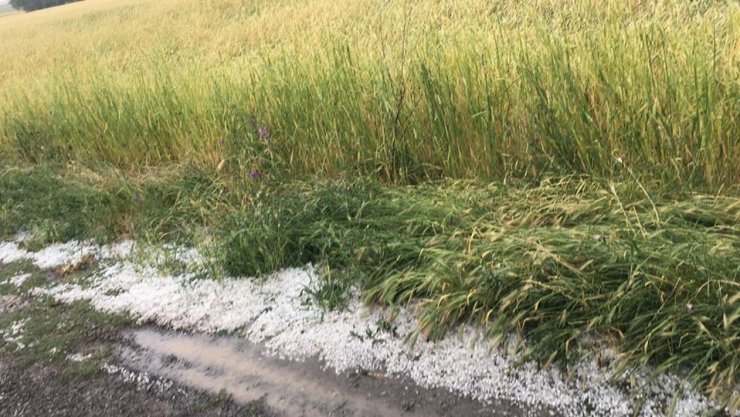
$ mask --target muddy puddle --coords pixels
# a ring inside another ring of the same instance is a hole
[[[406,381],[365,372],[337,374],[330,370],[324,370],[318,360],[295,362],[262,355],[262,347],[235,337],[216,337],[168,332],[151,329],[144,329],[131,332],[132,345],[121,350],[121,359],[126,366],[176,381],[209,392],[227,392],[238,402],[247,403],[262,398],[270,408],[282,415],[292,417],[358,416],[366,417],[437,416],[550,416],[551,412],[540,410],[526,410],[509,403],[486,404],[460,397],[440,389],[423,389]]]

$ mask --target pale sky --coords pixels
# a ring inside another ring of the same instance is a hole
[[[0,0],[0,5],[3,5],[8,4],[10,0]]]

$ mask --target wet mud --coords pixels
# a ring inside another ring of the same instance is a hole
[[[486,404],[467,398],[462,398],[442,389],[425,389],[407,381],[361,371],[338,374],[324,368],[319,360],[296,362],[264,355],[261,346],[236,337],[220,337],[159,331],[149,328],[129,332],[129,345],[121,349],[120,358],[125,365],[139,371],[161,376],[188,386],[214,393],[228,393],[236,402],[247,403],[262,399],[268,407],[281,415],[292,417],[360,416],[364,417],[455,416],[550,416],[555,414],[547,410],[526,409],[507,402]]]

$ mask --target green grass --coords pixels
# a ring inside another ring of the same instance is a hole
[[[19,261],[0,267],[0,295],[13,295],[26,294],[32,288],[46,284],[46,279],[39,273],[38,269],[33,265],[31,261]],[[6,281],[21,274],[31,274],[23,283],[21,286],[17,287],[13,284]]]
[[[462,322],[483,325],[494,342],[514,332],[527,336],[526,356],[565,365],[577,357],[587,339],[613,346],[621,353],[613,369],[622,371],[639,364],[655,365],[657,372],[674,371],[687,374],[700,386],[724,400],[740,376],[740,232],[740,201],[734,188],[715,195],[673,190],[632,181],[618,183],[579,177],[566,177],[513,185],[450,180],[413,186],[389,186],[366,180],[288,182],[252,181],[250,185],[236,184],[216,173],[188,170],[169,174],[166,183],[155,177],[110,180],[92,187],[86,174],[59,176],[54,170],[38,167],[21,173],[12,169],[0,174],[0,207],[5,210],[59,189],[66,194],[67,209],[29,205],[0,218],[0,230],[10,231],[21,226],[64,231],[79,213],[96,212],[100,201],[108,201],[106,216],[85,216],[66,238],[98,236],[99,230],[113,230],[125,217],[129,236],[153,241],[210,242],[205,245],[219,267],[231,276],[258,276],[286,266],[320,265],[322,281],[310,295],[325,308],[341,308],[351,288],[358,288],[367,302],[414,308],[419,318],[418,336],[437,339]],[[151,205],[144,208],[129,201],[131,193],[120,190],[148,191]]]
[[[34,301],[30,305],[0,317],[0,328],[9,328],[15,321],[26,320],[23,328],[21,341],[25,346],[22,350],[12,343],[0,342],[0,351],[10,355],[15,359],[15,365],[24,368],[37,364],[51,363],[62,366],[66,377],[75,378],[86,377],[100,372],[104,364],[112,358],[112,353],[108,346],[100,345],[101,341],[109,340],[115,332],[131,323],[128,318],[99,312],[84,302],[77,302],[68,306],[48,301]],[[91,355],[89,359],[79,362],[72,361],[66,356],[78,353],[80,349]]]
[[[98,373],[103,365],[112,357],[107,342],[120,329],[131,324],[130,320],[123,316],[98,312],[86,302],[78,302],[68,305],[57,303],[45,297],[28,298],[28,292],[31,288],[47,286],[48,282],[46,277],[34,266],[27,261],[0,266],[0,282],[22,273],[28,273],[32,275],[18,288],[11,284],[0,284],[0,295],[12,294],[21,297],[24,303],[21,307],[0,316],[0,329],[7,331],[14,323],[24,322],[23,328],[17,340],[25,346],[20,350],[17,343],[0,340],[0,352],[13,357],[15,366],[24,368],[39,364],[50,363],[62,366],[65,378],[83,378]],[[79,362],[71,361],[67,356],[80,352],[91,355],[89,359]],[[78,273],[74,276],[65,279],[80,279],[84,273]]]
[[[203,214],[223,200],[224,188],[216,174],[197,170],[179,173],[177,179],[161,171],[156,178],[142,176],[141,180],[127,180],[117,170],[103,170],[96,172],[85,170],[62,170],[45,167],[29,168],[13,168],[1,167],[0,172],[0,236],[9,236],[20,230],[30,231],[34,235],[35,247],[53,242],[84,238],[108,240],[118,236],[136,236],[143,239],[163,240],[177,240],[185,237],[184,229],[203,224]]]

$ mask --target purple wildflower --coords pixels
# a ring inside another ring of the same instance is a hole
[[[693,304],[690,303],[686,304],[686,306],[687,310],[691,311],[693,307]]]
[[[594,234],[593,238],[595,239],[593,240],[600,241],[602,239],[602,235],[597,233],[598,234]]]
[[[263,175],[259,170],[255,169],[253,169],[250,173],[250,175],[251,179],[256,180],[262,179]]]
[[[265,141],[269,139],[271,135],[267,127],[265,126],[260,126],[258,129],[258,134],[260,138],[261,139]]]
[[[220,139],[219,137],[218,144],[221,148],[222,147],[225,145],[225,140],[222,136]]]

